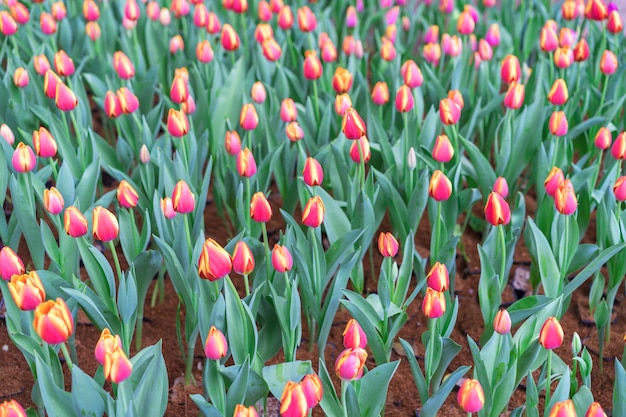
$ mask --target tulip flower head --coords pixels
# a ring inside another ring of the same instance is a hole
[[[8,144],[12,146],[14,144],[15,138],[14,134],[10,127],[6,124],[5,125],[4,123],[0,125],[0,137],[2,137]]]
[[[508,84],[520,81],[521,75],[521,69],[520,65],[519,60],[516,56],[512,55],[507,55],[501,63],[501,68],[500,72],[501,78],[503,82]]]
[[[615,53],[609,50],[605,50],[602,55],[600,62],[600,69],[603,74],[607,75],[611,75],[617,70],[618,66],[618,61]]]
[[[460,117],[461,109],[455,101],[449,98],[445,98],[440,101],[439,106],[440,118],[442,123],[446,125],[453,125],[457,123]]]
[[[345,348],[354,349],[361,348],[365,348],[367,344],[367,337],[365,333],[359,324],[355,319],[350,319],[347,324],[344,330],[343,335],[343,343]]]
[[[475,26],[475,22],[471,15],[468,11],[463,11],[459,16],[457,22],[457,31],[462,35],[468,35],[473,33]]]
[[[352,142],[350,149],[350,156],[354,163],[368,162],[371,157],[371,151],[369,143],[368,138],[364,136],[359,139]]]
[[[564,179],[564,175],[561,169],[557,167],[553,167],[549,174],[544,182],[545,192],[552,197],[554,197],[557,189],[559,185]]]
[[[27,416],[26,412],[22,406],[15,400],[11,398],[11,400],[0,403],[0,416],[13,417],[25,417]]]
[[[501,195],[495,192],[489,193],[489,195],[484,208],[485,218],[491,225],[496,226],[509,224],[511,217],[510,209],[508,204]]]
[[[315,159],[311,157],[308,157],[305,162],[304,168],[302,173],[305,184],[311,187],[318,186],[322,184],[324,177],[323,169],[320,163]]]
[[[68,86],[63,83],[58,83],[56,87],[55,94],[55,104],[57,108],[64,112],[68,112],[74,109],[78,104],[78,100],[74,93]]]
[[[98,206],[93,209],[93,237],[104,242],[108,242],[117,238],[119,233],[119,226],[118,221],[113,213],[112,213],[107,209],[101,206]]]
[[[307,407],[310,409],[315,407],[321,400],[323,396],[323,386],[321,380],[317,374],[313,373],[314,374],[307,374],[300,383],[306,399],[307,403]]]
[[[442,171],[436,170],[431,177],[429,188],[429,196],[437,201],[444,201],[450,198],[452,191],[452,183],[445,175]]]
[[[49,344],[55,344],[64,343],[72,334],[74,330],[74,321],[70,311],[63,299],[58,298],[54,301],[50,300],[43,302],[37,306],[34,313],[33,326],[36,332],[42,340]]]
[[[563,180],[558,186],[554,194],[555,206],[558,212],[565,215],[571,215],[576,211],[578,203],[577,202],[577,198],[573,187],[570,180]]]
[[[387,84],[383,81],[378,81],[374,86],[371,94],[372,102],[377,105],[381,106],[389,102],[389,92]]]
[[[216,281],[228,275],[232,269],[232,261],[228,252],[218,243],[213,238],[208,238],[203,245],[198,264],[198,275],[202,278],[211,281]]]
[[[116,95],[121,109],[124,114],[131,114],[139,108],[139,101],[136,95],[132,92],[126,87],[123,87],[116,91]],[[169,121],[169,115],[168,117],[168,123]]]
[[[389,257],[393,258],[397,255],[399,248],[399,244],[397,240],[392,233],[388,232],[381,232],[378,239],[378,247],[380,254],[384,257]]]
[[[302,215],[302,223],[306,226],[310,227],[315,228],[319,227],[322,223],[324,219],[325,209],[323,202],[320,196],[311,197],[304,207]]]
[[[611,148],[611,154],[615,159],[620,160],[626,159],[626,132],[621,132],[616,138]]]
[[[626,201],[626,176],[620,176],[616,181],[613,187],[613,191],[617,201],[621,202]]]
[[[485,398],[483,388],[478,380],[467,378],[463,383],[459,389],[457,396],[457,401],[464,412],[469,413],[479,412],[484,406]]]
[[[205,347],[205,355],[208,359],[213,360],[219,360],[226,357],[228,350],[228,344],[226,339],[223,333],[218,329],[214,326],[211,326],[206,340]]]
[[[298,24],[301,31],[306,33],[315,30],[317,24],[317,20],[315,15],[308,6],[304,6],[299,8],[297,12]]]
[[[508,195],[509,191],[509,188],[506,179],[503,177],[498,177],[494,183],[492,190],[500,195],[504,198],[506,199]]]
[[[280,413],[281,417],[305,417],[308,413],[308,403],[302,385],[289,380],[284,388],[280,401],[281,404],[280,409]]]
[[[582,38],[575,46],[573,50],[575,63],[576,62],[581,62],[586,61],[589,56],[590,53],[589,46],[585,38]]]
[[[221,43],[224,50],[232,52],[238,49],[240,44],[240,40],[238,34],[230,24],[227,23],[222,26],[221,39]]]
[[[254,269],[255,265],[255,261],[254,256],[248,245],[243,241],[238,241],[235,247],[232,258],[232,262],[233,270],[237,273],[241,275],[247,275],[251,273]]]
[[[54,187],[49,188],[51,189],[45,189],[43,197],[44,203],[44,208],[51,214],[55,215],[60,214],[64,207],[64,199],[59,190]]]
[[[83,214],[74,206],[70,206],[65,210],[64,215],[64,228],[67,235],[74,237],[78,237],[82,236],[86,234],[88,229],[88,225],[87,220]]]
[[[333,88],[337,94],[347,93],[350,89],[352,85],[353,79],[352,75],[349,70],[348,70],[340,66],[335,70],[332,80]]]
[[[612,135],[609,129],[605,127],[601,127],[598,131],[594,139],[594,144],[597,148],[601,150],[605,150],[611,147],[612,141]]]
[[[272,264],[275,270],[279,272],[286,272],[292,269],[293,263],[293,259],[291,254],[286,246],[275,244],[272,253]]]
[[[342,131],[347,139],[354,140],[359,139],[367,135],[367,131],[366,126],[363,120],[359,114],[354,108],[350,107],[351,108],[346,109],[343,117],[342,124]]]
[[[188,119],[186,115],[183,111],[171,108],[168,113],[167,124],[167,128],[169,133],[174,137],[179,138],[187,134],[189,130],[189,124]]]
[[[47,97],[51,99],[55,99],[56,97],[57,86],[63,82],[57,74],[53,70],[49,69],[44,72],[44,92]]]
[[[171,198],[170,197],[166,197],[162,199],[161,200],[161,209],[163,214],[165,218],[172,220],[177,214],[173,207],[173,202]]]
[[[552,350],[560,347],[563,341],[564,335],[561,325],[556,317],[549,317],[544,323],[540,331],[539,338],[539,342],[541,346],[548,350]]]
[[[434,66],[438,66],[441,56],[441,48],[440,44],[435,42],[436,43],[428,43],[424,45],[423,49],[422,54],[426,62],[430,63]]]
[[[254,130],[258,126],[259,120],[258,115],[255,108],[253,104],[249,103],[243,106],[240,115],[240,123],[241,127],[245,130]]]
[[[304,132],[302,128],[300,126],[298,122],[290,122],[286,127],[286,134],[290,141],[295,142],[296,142],[303,139],[304,137]]]
[[[552,408],[548,417],[577,417],[576,410],[574,404],[572,400],[569,399],[561,402],[556,402]]]
[[[311,50],[305,52],[305,57],[303,66],[304,78],[311,80],[315,80],[321,77],[323,70],[322,65],[315,51],[309,51]]]
[[[498,24],[497,23],[493,23],[489,28],[486,34],[485,35],[485,39],[486,41],[491,47],[495,47],[499,46],[501,37],[500,34],[500,28]]]
[[[26,145],[24,142],[20,142],[17,146],[13,154],[12,159],[12,165],[16,172],[21,173],[26,173],[31,171],[35,168],[37,160],[35,154],[30,146]]]
[[[250,204],[250,215],[251,219],[259,223],[265,223],[269,221],[272,215],[272,210],[270,205],[268,201],[263,192],[257,192],[252,196]]]
[[[416,63],[412,60],[408,60],[401,66],[401,74],[403,78],[404,84],[411,88],[416,88],[421,86],[423,82],[423,76],[419,68]]]
[[[257,166],[253,155],[251,151],[246,147],[238,152],[237,157],[237,169],[240,176],[248,178],[254,176],[257,170]]]
[[[552,113],[552,114],[549,120],[549,127],[550,133],[556,136],[563,136],[567,134],[568,130],[568,123],[566,115],[563,111],[556,111]]]
[[[4,246],[0,251],[0,276],[3,280],[7,281],[11,280],[12,276],[22,274],[26,271],[23,263],[20,257],[8,246]]]
[[[297,117],[297,109],[294,101],[290,98],[285,98],[281,103],[280,116],[282,121],[286,123],[296,121]]]
[[[122,180],[118,186],[116,194],[119,203],[121,207],[129,209],[137,206],[138,201],[139,197],[137,192],[132,185],[125,180]]]
[[[266,98],[266,91],[264,85],[259,81],[258,81],[253,84],[251,91],[251,97],[254,102],[261,104],[265,102]]]
[[[453,158],[454,154],[454,148],[450,140],[447,135],[443,134],[437,137],[432,151],[432,156],[435,161],[442,163],[447,163]]]
[[[608,10],[606,5],[603,0],[588,0],[586,4],[584,13],[586,18],[591,20],[600,21],[605,20],[608,16]]]
[[[438,292],[446,291],[449,287],[449,272],[445,264],[439,263],[441,262],[436,262],[431,268],[427,276],[427,287],[432,289]]]
[[[410,88],[404,83],[398,90],[396,94],[396,98],[395,103],[397,112],[405,113],[409,112],[413,109],[414,105],[414,100],[412,92]]]
[[[593,402],[589,407],[585,415],[585,417],[607,417],[599,402]]]
[[[8,284],[9,292],[10,292],[15,303],[22,311],[31,311],[36,309],[38,305],[45,301],[46,295],[43,285],[36,271],[32,271],[27,274],[14,274]]]
[[[362,348],[348,348],[343,351],[340,354],[337,358],[335,364],[335,371],[337,376],[344,381],[348,381],[360,379],[363,374],[365,363],[367,359],[367,352]]]
[[[187,184],[184,180],[179,180],[175,186],[172,195],[172,202],[173,208],[176,213],[184,214],[193,212],[195,208],[195,196]]]
[[[13,81],[14,81],[14,85],[18,88],[24,88],[28,86],[29,82],[29,77],[28,73],[26,69],[22,67],[18,67],[14,72]]]
[[[495,315],[493,326],[496,333],[503,335],[510,333],[511,325],[512,325],[510,315],[506,309],[502,309]]]
[[[258,414],[256,410],[253,406],[246,407],[245,405],[241,404],[237,404],[234,410],[234,412],[233,417],[258,417]]]
[[[620,14],[618,10],[612,10],[608,16],[607,29],[610,33],[617,34],[622,33],[623,29],[623,25]]]
[[[446,309],[446,304],[444,292],[436,291],[435,289],[428,287],[422,303],[422,310],[424,315],[428,318],[432,319],[440,317],[445,313]]]

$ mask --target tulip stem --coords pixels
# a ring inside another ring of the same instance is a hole
[[[184,216],[184,221],[188,252],[190,261],[192,260],[193,252],[193,248],[191,234],[189,222],[189,216],[185,215]]]
[[[427,347],[428,351],[426,357],[427,355],[426,372],[426,383],[427,387],[430,387],[431,378],[434,373],[432,369],[433,365],[432,360],[434,352],[433,353],[435,341],[435,333],[437,325],[437,318],[429,319],[430,335],[430,339],[429,343]]]
[[[244,277],[245,293],[247,297],[250,293],[249,275],[250,274],[244,274]]]
[[[269,246],[267,231],[267,227],[265,222],[262,222],[261,224],[264,243],[265,253],[266,257],[265,261],[266,267],[266,273],[267,273],[266,277],[268,281],[272,281],[270,279],[271,271],[270,267],[271,259],[270,253]]]
[[[64,358],[67,364],[69,370],[72,371],[73,365],[71,357],[66,345],[65,342],[64,342],[60,344],[61,351],[63,352]]]
[[[122,276],[121,268],[118,256],[114,245],[113,240],[111,240],[107,242],[107,243],[110,249],[111,250],[115,265],[116,271],[118,278],[118,280],[120,280]]]
[[[600,107],[599,105],[598,110],[601,110],[604,104],[606,96],[608,84],[608,75],[604,75],[603,80],[602,93],[600,103]]]
[[[498,225],[498,230],[499,240],[501,248],[501,258],[500,281],[500,292],[502,292],[506,283],[505,275],[506,271],[506,245],[504,229],[504,225]]]
[[[438,260],[440,241],[441,218],[442,204],[441,202],[437,202],[437,211],[435,239],[435,244],[433,249],[433,253],[431,257],[431,263]]]
[[[547,366],[546,371],[546,385],[545,404],[545,408],[546,410],[549,406],[550,401],[551,381],[551,370],[552,354],[552,350],[548,350]]]
[[[319,114],[319,100],[318,93],[317,80],[313,80],[314,100],[315,123],[316,127],[320,121]],[[317,131],[316,133],[316,138],[317,136]]]
[[[346,396],[347,390],[347,386],[349,382],[347,381],[342,380],[341,383],[341,400],[344,417],[348,417],[347,402]]]

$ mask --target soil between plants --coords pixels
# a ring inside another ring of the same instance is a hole
[[[556,352],[565,362],[571,365],[570,343],[574,332],[578,333],[593,358],[592,389],[595,400],[600,402],[610,417],[611,411],[614,377],[613,358],[621,358],[624,346],[626,308],[621,291],[616,301],[610,342],[605,345],[603,373],[599,369],[598,335],[594,325],[588,322],[587,299],[589,283],[574,293],[570,306],[561,321],[565,334],[565,343]],[[202,393],[202,388],[193,386],[185,388],[183,383],[184,365],[176,336],[176,319],[178,298],[170,282],[166,278],[164,302],[151,307],[149,299],[153,286],[149,290],[144,320],[143,347],[162,341],[163,354],[167,367],[170,390],[166,416],[177,417],[196,416],[200,413],[188,394]],[[468,229],[461,240],[467,257],[457,256],[457,273],[455,278],[455,293],[459,301],[459,315],[451,338],[464,347],[449,368],[450,373],[459,366],[473,364],[467,341],[467,335],[478,341],[484,327],[477,294],[480,271],[480,264],[477,249],[481,236]],[[30,396],[34,381],[27,363],[20,351],[10,342],[4,320],[0,320],[0,402],[14,398],[25,407],[33,405]],[[409,367],[401,349],[393,350],[392,360],[400,359],[400,364],[390,384],[385,411],[385,416],[419,416],[420,401]],[[92,376],[98,366],[93,353],[100,331],[81,314],[77,320],[76,331],[78,365]],[[398,335],[414,346],[419,363],[423,367],[424,348],[421,342],[421,335],[427,328],[427,321],[421,311],[421,297],[419,295],[407,311],[409,319]],[[336,315],[326,348],[327,367],[332,374],[335,359],[342,349],[342,331],[350,316],[346,309],[340,309]],[[208,203],[205,212],[205,234],[225,245],[230,238],[224,222],[217,214],[214,204]],[[525,270],[531,260],[521,238],[516,251],[509,285],[502,298],[508,305],[517,299],[511,284],[517,269]],[[422,256],[427,256],[431,233],[426,214],[416,232],[415,247]],[[373,274],[365,261],[366,292],[375,292],[381,258],[375,250],[375,270]],[[443,417],[465,415],[457,405],[455,388],[438,414]],[[302,342],[297,355],[297,360],[311,360],[316,371],[318,366],[317,346],[310,353],[307,339]],[[203,347],[198,343],[196,347],[194,375],[199,384],[202,379],[201,367],[204,362]],[[525,403],[524,380],[509,402],[509,411]],[[279,214],[275,214],[269,226],[270,231],[283,227]],[[25,245],[21,245],[19,253],[28,269],[30,259]],[[243,281],[234,273],[231,278],[243,295]],[[284,361],[280,351],[271,363]],[[366,365],[370,369],[375,366],[371,354]],[[391,230],[386,220],[379,230],[384,231]],[[278,213],[279,201],[272,201],[274,212]],[[66,389],[69,390],[69,374],[66,369]],[[317,406],[313,415],[325,415]],[[540,410],[543,410],[543,395],[540,399]],[[527,201],[527,207],[533,207],[532,201]],[[309,334],[304,328],[303,335]]]

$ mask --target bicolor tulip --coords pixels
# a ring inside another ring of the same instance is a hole
[[[189,91],[187,81],[183,75],[181,74],[174,76],[171,86],[170,91],[170,96],[171,100],[175,103],[180,104],[186,101],[189,96]]]
[[[586,412],[585,417],[607,417],[599,402],[593,402],[589,407]]]
[[[585,7],[585,17],[590,20],[601,21],[608,17],[608,12],[607,7],[603,0],[588,0]]]
[[[503,82],[508,84],[520,81],[521,75],[521,69],[520,65],[519,60],[516,56],[512,55],[507,55],[501,63],[500,75]]]
[[[189,115],[194,113],[196,109],[196,105],[193,96],[189,96],[186,101],[181,104],[181,109],[185,114]]]
[[[367,135],[367,131],[366,126],[363,120],[359,114],[354,108],[350,107],[351,108],[346,109],[342,121],[342,131],[347,139],[354,140],[359,139]]]
[[[500,309],[496,315],[494,319],[493,326],[496,333],[503,335],[510,333],[511,328],[512,324],[511,320],[510,315],[506,309]]]
[[[46,295],[43,285],[36,271],[32,271],[27,274],[14,274],[8,284],[9,290],[16,305],[23,311],[31,311],[36,309],[38,305],[45,301]]]
[[[255,265],[255,261],[254,256],[248,245],[243,241],[238,241],[235,246],[232,258],[232,262],[233,270],[237,273],[241,275],[247,275],[251,273],[254,269]]]
[[[607,29],[610,33],[617,34],[622,33],[623,29],[623,25],[621,17],[619,11],[613,9],[608,16]]]
[[[26,271],[23,263],[20,257],[8,246],[4,246],[0,251],[0,276],[3,280],[7,281],[11,280],[12,276],[22,274]]]
[[[561,8],[561,14],[564,20],[572,21],[578,17],[578,13],[577,4],[576,0],[567,0],[562,3]]]
[[[252,100],[257,103],[260,104],[264,103],[266,99],[266,90],[262,82],[258,81],[253,84],[250,95],[251,95]]]
[[[435,161],[442,163],[447,163],[453,158],[454,154],[454,149],[447,135],[443,134],[437,137],[432,151],[432,156]]]
[[[229,51],[234,51],[238,49],[240,44],[240,40],[237,33],[230,24],[227,23],[223,25],[221,33],[221,43],[224,50]]]
[[[109,329],[105,328],[102,332],[96,344],[94,351],[94,355],[97,361],[104,366],[106,353],[109,351],[112,351],[120,347],[121,349],[122,345],[119,335],[112,335]]]
[[[423,82],[423,76],[419,68],[416,63],[412,60],[407,60],[401,67],[401,76],[402,74],[404,84],[411,88],[416,88],[421,86]]]
[[[55,96],[55,103],[56,107],[62,111],[66,112],[71,111],[78,105],[78,100],[74,93],[68,86],[63,83],[58,83],[56,87]]]
[[[189,129],[189,124],[187,116],[182,110],[178,110],[170,108],[168,113],[167,122],[167,128],[169,133],[174,137],[180,138],[188,133]]]
[[[515,82],[510,84],[509,88],[504,98],[503,102],[504,106],[510,109],[514,110],[519,109],[522,105],[524,101],[525,95],[525,89],[524,85]]]
[[[290,98],[285,98],[281,103],[280,113],[280,117],[283,122],[288,123],[297,120],[297,109],[294,101]]]
[[[484,39],[480,39],[478,43],[478,54],[482,62],[483,61],[488,61],[492,59],[493,55],[493,50],[490,44]]]
[[[184,214],[193,212],[195,208],[195,196],[192,192],[187,183],[183,180],[179,180],[176,184],[173,190],[172,197],[172,204],[173,210],[177,213]]]
[[[308,6],[303,6],[297,10],[298,25],[301,31],[306,33],[315,30],[317,24],[317,20],[315,15]]]
[[[511,212],[508,204],[501,195],[495,192],[491,192],[488,197],[484,208],[485,218],[491,225],[496,226],[509,224],[511,217]]]
[[[576,211],[578,203],[577,202],[577,198],[572,184],[570,180],[564,180],[557,186],[554,196],[556,210],[560,213],[566,215],[571,215]]]
[[[118,221],[114,214],[107,209],[101,206],[96,206],[93,210],[93,238],[105,242],[107,242],[116,239],[119,233],[119,226]]]
[[[399,244],[397,240],[391,232],[380,232],[378,240],[378,249],[380,254],[384,257],[394,257],[397,255],[399,248]]]
[[[127,80],[133,78],[135,74],[135,68],[132,62],[128,57],[123,51],[116,51],[113,56],[113,65],[116,72],[121,79]]]
[[[19,173],[26,173],[32,171],[35,167],[37,162],[35,154],[30,146],[26,145],[24,142],[20,142],[17,146],[13,154],[12,159],[12,165],[15,171]]]
[[[30,13],[28,7],[18,1],[12,2],[7,2],[12,16],[19,25],[25,25],[29,21],[30,17]]]
[[[320,196],[311,197],[304,207],[302,215],[302,223],[306,226],[310,227],[315,228],[319,227],[322,223],[324,219],[325,209],[323,202]]]
[[[129,209],[137,206],[138,201],[139,197],[137,192],[132,185],[125,180],[122,180],[118,186],[116,194],[119,204],[121,207]]]
[[[612,141],[612,135],[609,129],[605,127],[601,127],[596,134],[594,140],[594,144],[597,148],[601,150],[605,150],[611,147]]]
[[[13,399],[0,403],[0,416],[5,417],[27,417],[27,414],[23,407],[14,399]]]
[[[442,123],[446,125],[452,125],[457,123],[460,117],[461,110],[456,102],[449,98],[445,98],[440,100],[439,107],[439,112],[440,118]]]
[[[323,385],[321,380],[317,374],[313,373],[314,374],[307,374],[300,383],[307,403],[307,408],[311,409],[317,405],[321,400],[323,396]]]
[[[613,191],[616,198],[619,202],[621,202],[626,201],[626,176],[620,176],[616,181],[613,187]]]
[[[277,61],[280,57],[282,53],[282,49],[276,40],[272,37],[265,40],[261,43],[262,48],[262,52],[264,56],[268,61],[273,62]]]
[[[29,82],[29,77],[28,73],[26,69],[22,67],[18,67],[14,72],[13,79],[14,85],[18,88],[24,88],[28,86]]]
[[[233,417],[258,417],[258,414],[256,410],[253,406],[246,407],[245,405],[241,404],[237,404],[234,410],[234,412]]]
[[[64,199],[59,190],[54,187],[49,188],[44,190],[43,198],[44,206],[45,210],[54,215],[60,214],[64,207]]]
[[[492,23],[494,24],[491,24],[485,35],[485,39],[488,44],[492,47],[496,47],[499,46],[501,37],[500,34],[500,29],[498,24],[496,23]]]
[[[358,139],[353,141],[350,147],[350,152],[349,150],[350,157],[355,163],[368,162],[371,157],[371,151],[370,147],[369,142],[366,136],[362,136],[362,137]]]
[[[396,56],[397,52],[394,44],[390,38],[384,35],[381,39],[380,53],[381,57],[385,61],[392,61]]]
[[[139,101],[136,95],[126,87],[122,87],[116,91],[116,95],[119,102],[120,107],[123,113],[127,114],[131,114],[139,108]]]
[[[194,5],[193,21],[194,25],[199,28],[203,28],[206,26],[208,19],[208,15],[209,11],[204,3],[199,3]]]
[[[48,130],[44,127],[40,126],[39,130],[33,131],[32,137],[33,145],[35,149],[35,153],[40,157],[44,158],[53,157],[56,155],[58,147],[56,142],[54,138]]]
[[[446,304],[444,292],[436,291],[435,289],[428,287],[422,303],[422,310],[424,315],[428,318],[432,319],[440,317],[445,313],[446,309]]]
[[[611,154],[615,159],[620,160],[626,159],[626,132],[622,131],[617,137],[611,147]]]
[[[278,13],[277,20],[278,26],[283,30],[287,30],[291,29],[294,23],[294,18],[292,10],[289,6],[282,6]]]
[[[305,52],[305,57],[303,67],[303,73],[305,78],[311,80],[315,80],[321,77],[323,70],[322,65],[315,51],[310,50]]]
[[[354,319],[350,319],[346,325],[343,334],[343,343],[344,347],[350,349],[365,348],[367,344],[367,337],[365,333],[358,322]]]
[[[100,15],[100,11],[98,6],[95,0],[83,0],[83,15],[86,21],[95,21],[99,19]]]
[[[40,15],[40,28],[43,34],[48,35],[53,35],[57,30],[57,23],[52,14],[43,11]]]
[[[16,33],[18,28],[18,25],[14,18],[10,15],[8,11],[2,10],[0,13],[0,32],[5,36],[10,36]]]
[[[219,360],[227,356],[228,349],[228,344],[226,339],[223,333],[218,329],[214,326],[211,326],[208,334],[206,340],[204,352],[207,359],[214,360]]]
[[[341,352],[337,358],[335,364],[335,372],[338,377],[344,381],[348,381],[360,379],[363,374],[365,363],[367,359],[367,353],[365,349],[356,347],[358,348],[348,348]]]
[[[567,400],[555,403],[550,412],[548,417],[577,417],[576,409],[572,400],[568,399]]]
[[[540,32],[540,38],[539,40],[540,44],[540,48],[545,52],[551,52],[556,50],[559,46],[558,37],[556,32],[554,28],[550,25],[546,24],[542,28]]]
[[[582,38],[575,46],[573,50],[575,63],[576,62],[582,62],[587,60],[589,56],[590,53],[589,46],[585,38]]]
[[[64,343],[72,334],[74,330],[74,321],[70,311],[63,299],[58,298],[54,301],[50,300],[40,303],[36,308],[34,312],[33,326],[36,332],[42,340],[49,344],[55,344]]]
[[[350,28],[354,28],[357,24],[358,22],[358,18],[356,9],[354,6],[350,5],[346,10],[346,16],[345,23],[346,27]]]
[[[427,280],[427,287],[432,289],[438,292],[446,291],[449,287],[449,272],[445,264],[439,263],[441,262],[436,262],[431,268],[428,273],[426,278]]]
[[[94,42],[100,38],[101,34],[101,29],[99,24],[95,21],[90,21],[86,23],[85,28],[85,32],[88,38],[93,42]]]
[[[66,233],[70,236],[74,237],[78,237],[82,236],[86,234],[88,229],[88,224],[87,220],[83,214],[74,206],[70,206],[65,210],[64,215],[64,229]]]
[[[605,50],[602,55],[600,62],[600,69],[603,74],[607,75],[611,75],[617,70],[618,66],[618,61],[616,56],[613,52],[609,50]]]
[[[387,84],[383,81],[378,81],[374,86],[371,94],[372,102],[377,105],[381,106],[389,102],[389,92]]]
[[[258,115],[256,109],[253,104],[249,103],[248,104],[244,104],[240,113],[240,123],[241,127],[245,130],[254,130],[258,126],[259,120]]]
[[[203,245],[198,264],[198,275],[202,278],[207,279],[210,281],[215,281],[225,277],[232,271],[232,260],[228,252],[218,243],[213,238],[208,238]]]
[[[303,387],[299,384],[292,381],[288,381],[284,388],[280,401],[281,404],[280,409],[280,417],[306,417],[308,413],[308,406],[307,399],[304,393]]]
[[[253,155],[251,151],[246,147],[238,152],[237,157],[237,162],[236,164],[239,175],[243,177],[251,177],[255,174],[257,170],[257,166]]]
[[[549,127],[550,133],[556,136],[563,136],[567,134],[568,130],[568,122],[565,113],[562,111],[554,111],[551,116],[549,120]]]
[[[439,43],[427,43],[423,48],[422,55],[426,61],[434,66],[438,66],[441,56],[441,47]]]
[[[344,116],[345,112],[348,108],[352,107],[352,102],[350,97],[347,93],[343,93],[341,94],[337,94],[335,100],[335,110],[338,115],[342,117]]]
[[[173,202],[171,198],[170,197],[166,197],[162,199],[161,200],[161,204],[160,202],[162,212],[165,218],[172,220],[177,214],[173,207]]]
[[[576,33],[573,29],[564,27],[560,29],[559,34],[558,40],[560,48],[561,47],[572,47],[576,39]]]
[[[264,223],[268,222],[271,218],[272,214],[272,210],[270,205],[268,201],[263,192],[257,192],[252,196],[250,204],[250,215],[251,219],[255,221],[260,223]]]
[[[402,113],[410,112],[414,106],[414,99],[410,87],[405,84],[401,85],[396,94],[396,101],[395,99],[396,110]]]
[[[427,29],[424,35],[423,40],[424,44],[434,43],[438,43],[439,41],[439,26],[437,25],[432,25],[427,28]]]
[[[548,95],[548,100],[552,105],[559,106],[563,105],[567,102],[568,98],[568,90],[567,85],[564,79],[560,78],[555,81]]]
[[[218,17],[217,16],[214,12],[209,12],[207,19],[206,29],[208,33],[213,35],[218,33],[221,29],[221,22],[220,22]]]
[[[321,164],[317,160],[312,157],[308,157],[305,162],[304,168],[302,173],[305,184],[311,187],[318,186],[322,184],[324,177],[323,170]]]
[[[554,62],[556,67],[560,69],[565,69],[572,65],[573,62],[575,61],[573,51],[570,47],[560,47],[555,50],[554,55]]]
[[[429,196],[437,201],[444,201],[449,199],[452,193],[452,183],[442,171],[436,170],[431,177],[429,185]]]
[[[347,93],[350,89],[352,85],[353,79],[352,75],[349,70],[348,70],[340,66],[336,70],[333,76],[332,83],[333,87],[337,94]]]
[[[228,154],[235,156],[240,152],[241,148],[241,140],[239,134],[235,131],[227,131],[225,135],[224,142],[225,149]]]
[[[286,135],[289,139],[290,141],[295,142],[296,142],[303,139],[304,137],[304,132],[302,128],[300,127],[299,123],[294,121],[295,122],[290,122],[286,127],[285,132],[286,130]]]
[[[457,396],[457,401],[464,412],[469,413],[479,412],[484,406],[485,398],[483,388],[478,380],[467,378],[463,383],[459,389]]]
[[[54,56],[54,61],[53,59],[55,69],[57,73],[61,76],[69,76],[73,74],[75,70],[75,67],[73,61],[67,54],[64,50],[59,50]]]
[[[130,377],[132,370],[132,364],[121,346],[118,346],[112,350],[105,352],[103,368],[103,373],[106,380],[118,384]]]
[[[273,15],[273,11],[272,11],[271,7],[267,1],[260,1],[258,4],[257,10],[257,14],[260,21],[265,22],[269,22],[271,19]]]
[[[212,61],[214,57],[214,52],[211,45],[210,41],[205,39],[198,42],[196,49],[196,57],[200,63],[208,63]]]
[[[506,199],[508,195],[509,191],[508,183],[504,177],[498,177],[494,183],[492,190],[500,195],[504,198]]]
[[[272,264],[274,268],[277,272],[285,272],[290,271],[293,266],[293,259],[291,254],[287,247],[283,245],[275,244],[272,251],[271,258]]]
[[[557,189],[560,183],[564,181],[564,175],[561,169],[557,167],[553,167],[549,174],[544,182],[545,192],[552,197],[554,197]]]
[[[564,339],[564,335],[562,327],[560,323],[556,317],[549,317],[544,323],[540,331],[539,338],[539,342],[541,346],[548,350],[552,350],[560,347]]]
[[[447,34],[443,34],[442,39],[441,46],[442,44],[443,53],[449,56],[454,57],[461,55],[463,44],[461,38],[455,35],[451,36]]]
[[[459,16],[457,22],[457,31],[462,35],[468,35],[473,33],[475,26],[475,22],[471,15],[468,11],[463,11]]]
[[[106,115],[110,118],[115,118],[119,117],[122,113],[122,111],[119,100],[116,94],[112,91],[107,91],[104,101],[104,110]]]
[[[10,127],[6,124],[2,123],[0,126],[0,137],[5,140],[8,144],[12,146],[14,144],[15,138],[14,134]]]

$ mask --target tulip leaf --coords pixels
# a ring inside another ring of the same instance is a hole
[[[102,253],[91,245],[83,238],[78,238],[76,241],[90,281],[96,293],[107,307],[111,311],[116,311],[115,301],[115,280],[111,266],[108,261]]]
[[[202,395],[198,394],[193,394],[189,396],[205,417],[224,417],[220,411],[212,404],[206,401]]]
[[[230,278],[227,276],[224,283],[224,290],[226,310],[226,315],[227,329],[229,345],[235,364],[243,364],[248,357],[253,357],[256,353],[258,341],[258,335],[256,325],[248,306],[242,302]]]
[[[436,417],[439,410],[461,377],[467,373],[471,367],[469,366],[461,366],[449,375],[433,395],[431,395],[425,403],[420,411],[420,417]]]
[[[48,416],[53,417],[65,417],[74,415],[74,411],[72,405],[72,395],[61,388],[53,381],[54,373],[43,360],[39,355],[35,355],[36,373],[36,383],[38,384],[42,399]]]
[[[77,366],[75,364],[72,368],[72,405],[76,416],[98,417],[103,415],[105,411],[105,399],[111,399],[109,394],[89,376]]]
[[[558,297],[562,288],[562,278],[555,257],[545,236],[537,227],[533,220],[529,217],[528,222],[532,244],[531,253],[538,264],[541,280],[546,296],[553,298]]]
[[[262,370],[262,376],[270,391],[275,398],[281,398],[284,388],[288,381],[292,381],[298,383],[302,380],[305,375],[313,373],[312,365],[310,361],[294,361],[292,362],[287,362],[266,366]],[[326,396],[327,390],[324,386],[324,396]],[[320,371],[320,378],[322,374]]]
[[[564,287],[562,292],[564,297],[568,297],[570,295],[579,287],[592,275],[598,270],[612,257],[618,252],[626,247],[626,243],[620,243],[609,247],[600,252],[597,256]]]

